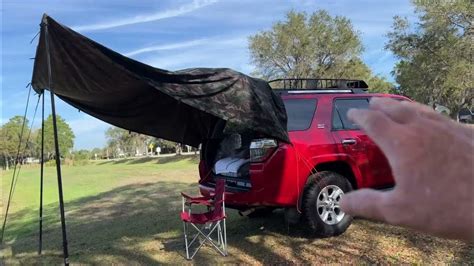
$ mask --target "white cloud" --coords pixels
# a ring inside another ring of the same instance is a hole
[[[108,124],[102,121],[85,114],[80,118],[67,121],[76,136],[77,136],[97,131],[99,130],[102,131],[110,127],[110,124]]]
[[[133,56],[145,53],[153,52],[157,52],[167,50],[175,50],[189,48],[199,46],[211,47],[221,47],[225,46],[229,47],[244,47],[247,43],[247,38],[248,37],[244,36],[229,38],[221,36],[220,37],[206,38],[192,40],[175,43],[159,45],[146,47],[135,50],[129,52],[123,53],[126,56]]]
[[[187,47],[175,52],[160,53],[159,51],[151,56],[142,59],[143,62],[159,68],[174,70],[183,68],[196,67],[229,67],[247,73],[251,69],[248,63],[247,37],[243,36],[230,38],[213,38],[207,39],[200,44],[199,52],[196,52],[196,49],[188,49],[192,47]]]
[[[83,32],[88,31],[100,30],[113,28],[123,26],[154,21],[175,17],[191,12],[214,3],[219,0],[193,0],[191,3],[180,6],[176,8],[145,15],[141,15],[133,17],[125,18],[107,22],[76,26],[71,27],[75,30]]]

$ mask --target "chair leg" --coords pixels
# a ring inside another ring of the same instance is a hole
[[[203,229],[204,230],[207,232],[211,232],[210,231],[213,227],[214,223],[212,222],[210,223],[206,223]],[[209,237],[212,239],[212,238],[210,235]]]
[[[187,226],[185,222],[183,222],[184,235],[185,241],[186,254],[186,258],[189,260],[190,259],[189,254],[189,249],[187,235]]]
[[[189,242],[187,252],[187,258],[188,260],[192,260],[193,258],[204,244],[205,244],[206,240],[210,241],[209,240],[206,236],[201,230],[205,229],[204,228],[204,227],[200,229],[194,224],[192,222],[191,224],[195,229],[198,232],[194,235],[193,239]],[[188,251],[196,240],[199,240],[199,245],[189,257],[189,251]],[[205,237],[205,238],[202,242],[201,239],[201,235]],[[212,231],[207,235],[209,236],[212,232]]]
[[[219,222],[217,231],[218,237],[218,245],[222,245],[222,232],[220,222]]]
[[[227,249],[226,228],[225,219],[217,222],[211,227],[209,232],[203,233],[204,228],[205,230],[206,224],[200,228],[194,224],[190,223],[195,229],[197,233],[189,243],[188,238],[188,227],[189,227],[188,223],[183,222],[184,233],[186,252],[186,258],[189,260],[193,259],[193,258],[204,244],[207,240],[221,255],[226,256],[228,255]],[[193,244],[197,239],[202,236],[204,238],[202,242],[200,240],[199,246],[192,253],[190,256],[190,249]],[[216,231],[218,240],[216,245],[211,236],[214,231]]]
[[[219,223],[216,223],[209,233],[207,235],[202,232],[195,224],[191,223],[191,225],[199,232],[197,233],[203,236],[205,241],[201,243],[191,256],[190,258],[192,259],[197,252],[206,242],[207,240],[221,255],[226,256],[226,252],[217,246],[215,242],[209,237],[218,227]]]
[[[226,230],[226,220],[225,217],[222,221],[223,223],[224,239],[223,241],[224,245],[223,243],[224,249],[223,247],[224,251],[226,257],[228,253],[227,252],[227,245]]]

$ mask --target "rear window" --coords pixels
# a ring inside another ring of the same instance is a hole
[[[288,118],[288,131],[294,131],[305,130],[309,128],[311,124],[312,120],[316,107],[316,99],[285,99],[284,102]]]

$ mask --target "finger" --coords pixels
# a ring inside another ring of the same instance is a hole
[[[399,103],[407,109],[410,109],[415,115],[432,120],[439,121],[446,121],[453,122],[452,120],[445,116],[435,111],[434,109],[427,105],[412,101],[404,101]]]
[[[370,189],[362,189],[346,194],[341,198],[341,207],[342,211],[350,215],[355,216],[378,220],[381,221],[385,221],[384,209],[381,204],[385,196],[386,192],[382,192]]]
[[[466,124],[456,123],[458,125],[460,133],[458,133],[464,136],[470,139],[474,139],[474,125],[470,124]]]
[[[398,141],[401,136],[400,133],[402,130],[401,125],[396,123],[383,113],[377,110],[354,109],[350,109],[347,114],[348,118],[361,127],[366,133],[382,150],[386,154],[391,152],[394,146],[398,145]]]
[[[415,102],[404,101],[400,104],[407,109],[413,110],[411,112],[416,113],[416,115],[413,115],[414,118],[419,117],[427,119],[429,122],[433,122],[438,125],[447,128],[452,131],[461,136],[464,137],[472,138],[474,131],[474,127],[456,122],[448,117],[437,112],[430,107],[426,105]]]
[[[394,120],[400,123],[407,123],[419,116],[429,119],[439,121],[446,121],[450,119],[438,113],[429,106],[412,101],[398,101],[393,99],[387,98],[377,97],[373,97],[370,101],[370,109],[378,110],[384,113]]]
[[[435,111],[431,107],[416,102],[404,101],[401,102],[393,99],[378,97],[373,97],[370,102],[370,109],[381,111],[397,123],[406,124],[414,121],[418,124],[423,123],[417,119],[422,118],[427,119],[427,122],[433,122],[439,125],[451,128],[452,131],[459,131],[460,136],[465,137],[472,138],[474,131],[474,127],[458,123]]]
[[[412,108],[408,107],[400,102],[399,101],[387,98],[374,97],[370,101],[370,109],[375,110],[381,111],[393,120],[398,123],[405,124],[411,122],[417,114],[417,111]]]

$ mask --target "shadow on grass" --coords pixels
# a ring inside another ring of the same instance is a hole
[[[89,264],[143,264],[147,265],[168,263],[181,264],[185,262],[181,223],[179,216],[182,202],[178,194],[182,191],[190,192],[196,189],[196,184],[176,182],[158,182],[123,186],[104,193],[66,203],[70,259],[72,263]],[[337,263],[341,258],[358,263],[380,263],[384,253],[378,245],[376,235],[381,233],[399,237],[405,233],[403,229],[365,221],[356,221],[355,227],[365,232],[363,237],[347,233],[337,238],[315,239],[307,238],[305,232],[294,227],[288,228],[283,221],[283,213],[278,211],[266,218],[250,219],[240,216],[234,211],[229,211],[229,217],[227,221],[227,231],[230,255],[225,258],[208,249],[203,250],[196,255],[194,262],[200,264],[232,263],[245,264],[259,262],[266,264],[307,264],[314,263],[315,257],[318,261]],[[61,264],[62,243],[57,206],[53,204],[45,207],[44,255],[37,257],[37,230],[36,209],[25,210],[13,214],[8,227],[7,244],[4,248],[7,263],[36,264]],[[423,256],[430,257],[432,251],[428,248],[430,240],[412,240],[404,236],[409,243],[419,249]],[[461,250],[455,261],[457,263],[466,263],[472,259],[472,248],[467,247]],[[393,258],[391,262],[404,262],[403,258]]]
[[[182,233],[182,225],[178,215],[181,209],[181,199],[179,195],[181,191],[195,191],[195,184],[175,182],[158,182],[123,186],[101,194],[66,203],[70,261],[74,263],[88,264],[107,263],[130,263],[151,264],[185,262]],[[9,250],[11,254],[6,254],[6,262],[19,262],[23,264],[34,264],[38,263],[61,264],[62,241],[57,206],[53,204],[45,207],[43,242],[44,255],[37,257],[37,211],[31,208],[12,214],[8,228],[4,250]],[[208,264],[222,262],[243,263],[247,261],[240,256],[250,256],[253,260],[277,263],[289,261],[263,244],[266,234],[286,233],[286,227],[281,224],[283,217],[275,219],[250,219],[238,216],[237,212],[230,210],[227,224],[229,245],[236,251],[226,258],[222,258],[212,251],[198,253],[194,261]],[[245,239],[251,236],[257,236],[260,240],[254,243]],[[166,253],[171,254],[172,259],[158,258]],[[260,228],[264,222],[267,229],[264,233]]]
[[[428,263],[436,256],[440,256],[436,252],[437,250],[433,248],[451,250],[457,250],[457,254],[451,263],[456,265],[469,263],[470,265],[474,260],[474,244],[469,244],[459,245],[460,242],[456,241],[449,241],[447,240],[400,227],[392,226],[379,222],[374,222],[364,221],[364,225],[367,229],[375,232],[378,231],[383,231],[386,236],[399,239],[405,242],[407,247],[415,249],[420,256],[421,260]]]
[[[135,239],[143,239],[150,238],[157,234],[181,229],[178,216],[181,205],[179,192],[195,187],[186,183],[172,182],[151,183],[123,186],[101,194],[66,203],[68,235],[69,240],[70,260],[75,263],[95,263],[103,262],[99,258],[115,257],[113,261],[122,263],[137,262],[145,264],[153,264],[158,262],[148,256],[151,254],[140,253],[128,247],[137,244]],[[12,242],[9,247],[13,256],[18,255],[19,262],[27,264],[37,263],[40,258],[33,254],[37,249],[37,225],[32,214],[36,214],[36,210],[24,210],[12,215],[8,227],[7,241]],[[53,263],[61,263],[61,257],[53,254],[61,254],[62,248],[62,240],[56,204],[45,207],[45,213],[43,243],[43,248],[46,254],[41,259]],[[17,220],[27,221],[27,223],[16,223]]]

